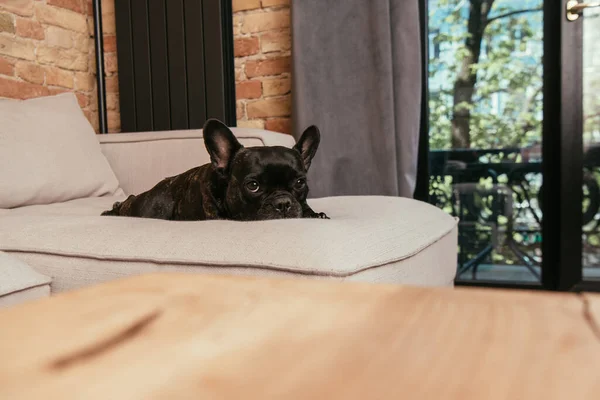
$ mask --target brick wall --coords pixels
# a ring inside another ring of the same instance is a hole
[[[0,0],[0,97],[17,98],[21,99],[42,96],[67,91],[74,91],[86,115],[97,130],[98,125],[92,9],[91,0]],[[238,125],[244,127],[258,127],[286,133],[290,132],[291,97],[290,92],[290,26],[289,0],[232,0],[235,46],[235,66]],[[108,118],[109,132],[120,132],[119,104],[114,11],[114,0],[102,0]]]
[[[291,132],[290,116],[291,112],[290,50],[291,46],[289,0],[233,0],[233,20],[234,30],[235,66],[238,127],[257,127],[287,133]]]
[[[0,5],[0,97],[23,99],[55,94],[67,91],[74,91],[85,114],[96,129],[98,125],[93,34],[92,0],[1,0]],[[116,55],[114,13],[113,0],[103,1],[107,82],[108,124],[111,131],[119,131],[120,119],[118,113],[118,85],[116,81]]]

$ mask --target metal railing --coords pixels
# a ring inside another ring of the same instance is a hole
[[[530,148],[507,148],[487,150],[477,149],[455,150],[435,150],[430,152],[430,175],[429,196],[430,202],[452,215],[460,218],[459,229],[458,276],[470,270],[472,279],[476,280],[478,269],[483,263],[497,265],[520,265],[529,270],[536,280],[540,280],[539,269],[541,262],[541,226],[543,218],[541,208],[543,186],[541,161]],[[584,201],[582,205],[582,214],[584,257],[591,257],[587,266],[599,264],[594,258],[600,251],[600,147],[591,147],[585,152],[584,187]]]

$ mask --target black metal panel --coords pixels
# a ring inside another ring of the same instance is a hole
[[[97,89],[98,101],[99,131],[104,134],[108,132],[107,125],[106,93],[105,89],[104,64],[104,56],[102,20],[101,1],[99,0],[93,0],[94,29],[95,51]]]
[[[188,118],[189,127],[200,129],[206,120],[205,68],[204,49],[203,20],[203,0],[184,0],[186,47],[186,61],[188,100],[189,113]]]
[[[151,70],[149,30],[148,21],[148,5],[147,0],[131,0],[132,8],[133,12],[131,16],[134,66],[134,80],[136,99],[136,122],[138,131],[153,131],[152,103],[152,93]]]
[[[203,22],[204,26],[205,46],[205,63],[206,75],[212,78],[206,80],[207,118],[218,118],[231,125],[232,113],[235,115],[235,99],[230,99],[229,97],[231,90],[227,83],[232,79],[226,75],[229,71],[233,74],[233,63],[229,61],[230,54],[232,54],[229,43],[223,37],[222,30],[225,25],[229,25],[231,20],[231,10],[227,1],[204,1],[204,18]],[[233,108],[227,106],[233,104]]]
[[[219,118],[231,126],[235,126],[235,91],[231,0],[124,0],[116,2],[117,37],[119,66],[119,81],[121,96],[121,114],[123,131],[135,131],[200,128],[208,117]]]
[[[167,36],[166,5],[164,0],[148,0],[149,10],[149,23],[150,33],[149,37],[151,45],[152,91],[153,117],[154,131],[169,130],[171,126],[170,109],[169,75]]]
[[[229,126],[236,126],[237,119],[236,108],[236,100],[235,77],[234,65],[235,61],[234,52],[233,25],[233,9],[231,0],[220,0],[221,6],[221,37],[223,53],[224,92],[224,103],[225,113],[223,121]]]
[[[167,26],[169,70],[171,105],[171,129],[188,129],[187,78],[186,63],[185,44],[186,40],[185,33],[185,28],[184,7],[183,0],[168,0],[166,4],[167,16]]]
[[[134,83],[134,70],[132,33],[131,18],[131,1],[115,1],[116,34],[118,55],[118,69],[120,106],[121,128],[123,132],[132,132],[137,131],[136,116],[136,107]]]

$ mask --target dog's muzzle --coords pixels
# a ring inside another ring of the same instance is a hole
[[[269,211],[269,217],[273,219],[288,218],[298,218],[302,216],[302,210],[300,205],[297,200],[293,198],[290,194],[284,193],[272,195],[264,204]]]

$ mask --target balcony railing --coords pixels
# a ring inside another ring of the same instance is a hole
[[[528,270],[532,278],[539,281],[540,273],[542,236],[541,231],[542,214],[541,207],[543,188],[541,154],[534,148],[507,148],[488,150],[475,149],[457,150],[435,150],[430,152],[430,202],[449,213],[460,218],[459,228],[458,277],[478,280],[479,266],[520,266]],[[600,146],[587,148],[585,159],[584,182],[584,200],[582,208],[584,267],[599,266],[600,234],[599,222],[600,218]]]

